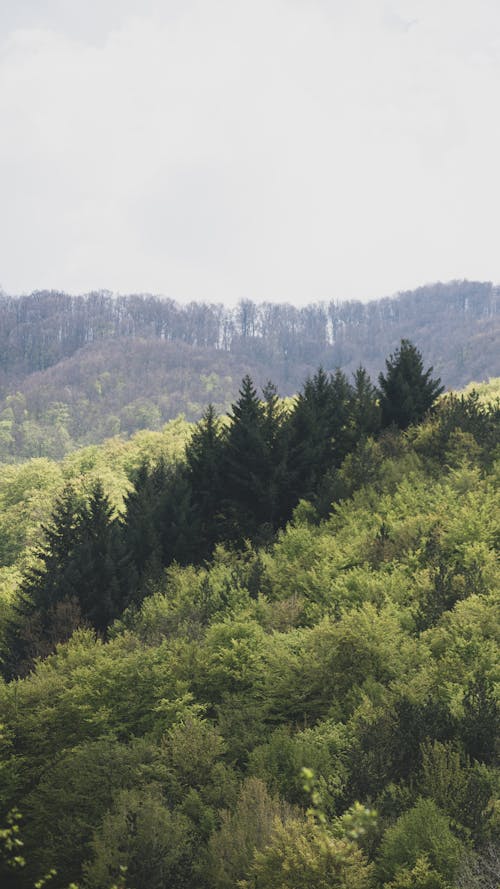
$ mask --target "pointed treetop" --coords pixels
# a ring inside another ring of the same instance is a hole
[[[243,378],[239,394],[239,398],[231,407],[231,418],[233,422],[244,418],[248,421],[253,418],[260,419],[262,415],[262,405],[258,397],[256,389],[250,376],[248,374]]]
[[[407,339],[402,339],[400,346],[386,361],[386,374],[379,374],[380,402],[382,414],[382,427],[394,424],[402,430],[421,420],[444,389],[439,379],[432,379],[432,366],[424,372],[422,356],[418,349]]]

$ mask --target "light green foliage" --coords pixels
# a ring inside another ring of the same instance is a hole
[[[163,590],[144,602],[140,612],[126,615],[118,625],[129,627],[145,641],[152,640],[151,633],[154,625],[157,639],[162,635],[177,635],[185,631],[201,633],[208,624],[223,617],[237,614],[244,608],[249,606],[249,595],[234,559],[221,547],[217,547],[209,568],[189,566],[182,568],[174,564],[166,572]]]
[[[443,878],[439,872],[431,868],[431,867],[425,855],[418,858],[415,864],[412,868],[404,868],[399,871],[393,880],[384,884],[384,889],[452,889],[451,884]]]
[[[370,603],[359,609],[346,612],[340,619],[324,618],[314,627],[289,633],[270,652],[272,671],[269,678],[268,696],[274,713],[294,719],[315,719],[327,716],[346,718],[365,694],[378,698],[384,686],[396,679],[412,672],[418,664],[420,656],[417,644],[403,632],[397,612],[390,606],[377,611]]]
[[[118,507],[129,485],[128,476],[131,470],[138,467],[144,458],[153,462],[161,456],[170,461],[181,458],[193,427],[182,416],[166,424],[160,432],[144,431],[136,433],[129,441],[113,437],[99,446],[93,445],[74,452],[59,463],[44,457],[31,459],[25,463],[2,465],[0,469],[0,499],[4,510],[9,513],[10,521],[16,523],[16,518],[30,522],[32,527],[47,519],[55,493],[59,491],[64,481],[70,481],[78,488],[89,488],[98,477]],[[20,545],[33,542],[31,538],[24,540],[19,536]]]
[[[433,744],[427,743],[423,745],[422,780],[422,788],[426,796],[433,799],[442,810],[447,812],[454,811],[460,811],[465,802],[467,770],[462,767],[459,752],[449,745],[444,745],[435,740]]]
[[[432,800],[419,799],[415,806],[400,817],[396,823],[385,832],[381,847],[379,863],[380,875],[388,882],[395,877],[402,868],[412,869],[423,855],[427,855],[430,864],[445,880],[452,881],[457,871],[461,859],[465,851],[461,843],[452,833],[449,820],[439,809]]]
[[[254,889],[368,889],[371,885],[371,870],[363,855],[354,843],[333,837],[310,819],[304,821],[289,819],[286,824],[276,823],[271,841],[264,851],[255,853],[250,878],[240,885]]]
[[[167,758],[179,788],[205,788],[212,783],[213,771],[216,763],[222,756],[226,749],[223,739],[217,729],[209,723],[198,717],[188,716],[170,728],[162,741],[167,754]]]
[[[28,872],[34,874],[44,872],[51,866],[56,867],[62,886],[71,879],[79,879],[81,863],[90,855],[90,844],[94,830],[111,806],[114,796],[123,789],[130,788],[149,781],[158,787],[168,784],[169,771],[164,751],[143,738],[126,745],[110,739],[99,739],[66,750],[58,756],[50,767],[43,772],[35,788],[26,796],[24,803],[26,825],[24,835],[27,850]]]
[[[469,758],[460,754],[459,749],[450,744],[443,744],[435,740],[433,743],[427,742],[422,745],[422,772],[421,789],[423,794],[432,800],[458,824],[463,825],[482,840],[494,829],[495,811],[494,801],[500,789],[498,774],[483,763],[471,762]]]
[[[255,748],[250,757],[249,764],[251,772],[264,780],[268,786],[272,787],[289,801],[307,805],[309,790],[304,788],[303,769],[306,768],[314,772],[316,784],[321,794],[323,804],[330,815],[335,811],[337,802],[344,792],[349,774],[348,762],[350,746],[352,742],[347,728],[341,723],[325,720],[313,728],[293,732],[287,727],[278,728],[271,735],[267,743]]]
[[[227,695],[242,692],[254,695],[259,693],[259,687],[262,688],[266,671],[264,658],[268,643],[265,633],[256,622],[243,616],[237,619],[214,624],[208,629],[204,643],[199,653],[199,661],[193,672],[193,683],[199,695],[213,702],[222,701]]]
[[[334,826],[335,831],[349,839],[358,841],[374,830],[377,822],[377,814],[375,810],[368,808],[356,801],[342,816],[338,818]]]
[[[485,404],[491,404],[496,402],[500,397],[500,377],[491,377],[488,381],[478,382],[472,382],[467,385],[464,390],[464,394],[468,394],[476,391],[479,396],[480,401]]]
[[[160,733],[167,729],[180,717],[189,714],[192,706],[186,683],[176,676],[176,653],[164,643],[156,648],[144,648],[132,635],[124,635],[105,645],[86,630],[75,634],[68,645],[60,647],[56,654],[42,662],[28,678],[2,687],[0,706],[16,736],[17,744],[28,756],[42,759],[81,742],[107,735],[125,739],[152,731]]]
[[[0,860],[6,863],[9,867],[14,868],[24,867],[25,861],[22,852],[24,844],[20,836],[20,828],[19,823],[22,817],[21,814],[14,809],[7,814],[5,826],[0,827]]]
[[[264,695],[264,683],[268,670],[265,656],[271,641],[255,620],[242,615],[236,619],[213,624],[208,630],[203,643],[199,648],[190,665],[192,686],[198,699],[215,706],[222,732],[229,742],[231,757],[238,762],[246,761],[249,749],[263,736],[266,707]]]
[[[20,570],[33,562],[32,550],[40,541],[42,526],[48,523],[57,498],[61,493],[66,483],[70,482],[78,496],[87,498],[96,482],[100,481],[113,506],[119,511],[123,508],[124,497],[130,486],[129,474],[145,459],[154,460],[162,456],[169,460],[181,458],[192,427],[182,418],[169,422],[161,432],[141,431],[129,440],[111,439],[99,447],[91,446],[70,454],[60,463],[44,458],[35,458],[19,465],[0,465],[0,629],[10,614],[10,604],[15,598],[15,592],[20,580]],[[13,568],[9,574],[5,572],[7,566]]]
[[[126,867],[126,877],[128,885],[153,889],[163,889],[168,886],[182,887],[185,883],[185,875],[193,858],[192,835],[189,820],[180,813],[170,811],[158,788],[145,787],[141,790],[125,790],[118,794],[112,808],[105,816],[92,841],[92,857],[85,869],[84,889],[106,889],[119,878],[122,867]]]
[[[6,654],[4,647],[5,630],[7,625],[13,614],[13,607],[17,598],[17,593],[22,577],[22,572],[16,565],[0,567],[0,650],[2,657]]]
[[[491,675],[493,680],[498,682],[498,651],[500,636],[498,616],[499,612],[499,602],[498,593],[494,590],[487,595],[473,595],[456,605],[453,610],[445,613],[436,627],[426,632],[425,639],[434,659],[436,673],[448,687],[456,702],[457,712],[460,712],[464,686],[473,674],[475,666],[480,664]]]
[[[233,811],[223,810],[221,817],[221,825],[218,831],[212,835],[208,848],[208,871],[213,889],[234,889],[238,882],[248,876],[255,850],[263,850],[270,842],[276,823],[285,824],[295,814],[289,805],[270,795],[264,783],[256,778],[248,778],[242,785]]]
[[[425,589],[432,583],[431,566],[427,567],[427,549],[430,538],[439,528],[439,547],[449,571],[453,600],[490,588],[499,582],[499,566],[495,551],[500,527],[497,477],[481,479],[479,474],[464,467],[442,481],[430,483],[424,470],[393,478],[399,461],[389,461],[386,467],[392,477],[388,485],[394,490],[381,496],[371,489],[364,489],[335,508],[332,518],[319,527],[298,522],[281,534],[272,554],[264,558],[273,596],[281,598],[293,592],[305,600],[307,612],[314,621],[324,608],[360,604],[360,599],[373,598],[377,605],[382,601],[384,584],[389,596],[404,604],[427,596]],[[368,561],[374,570],[363,597],[362,579]]]
[[[482,447],[469,432],[446,441],[443,453],[433,424],[399,435],[384,436],[347,461],[332,482],[345,485],[328,519],[320,520],[317,504],[300,503],[291,522],[266,548],[219,546],[207,563],[158,571],[144,600],[124,613],[103,639],[82,628],[22,680],[0,683],[0,720],[5,727],[0,746],[0,823],[8,831],[7,813],[17,807],[22,814],[24,875],[14,875],[6,889],[24,889],[55,867],[52,889],[65,889],[71,879],[86,889],[109,889],[126,865],[129,889],[231,889],[241,883],[253,889],[369,889],[477,889],[496,865],[492,852],[500,830],[494,735],[499,686],[500,464],[485,459]],[[86,497],[99,477],[118,512],[130,484],[127,475],[145,459],[180,456],[190,431],[180,420],[162,432],[142,432],[128,442],[118,439],[71,454],[58,464],[42,458],[0,472],[0,552],[0,629],[11,612],[20,573],[64,483],[71,480],[80,497]],[[313,785],[304,787],[303,767],[313,772]],[[376,828],[370,812],[379,812]]]
[[[0,565],[10,565],[22,554],[24,547],[29,547],[37,542],[40,524],[48,518],[56,494],[60,491],[63,481],[63,474],[61,466],[46,459],[41,458],[32,460],[19,466],[0,466]]]

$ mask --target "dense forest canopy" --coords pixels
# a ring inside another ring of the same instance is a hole
[[[75,880],[83,889],[171,889],[497,889],[499,878],[499,682],[500,408],[495,387],[438,397],[440,382],[410,341],[394,346],[375,384],[362,367],[353,376],[318,369],[304,382],[296,399],[283,402],[269,383],[261,394],[247,375],[226,418],[210,406],[196,427],[178,420],[159,430],[71,453],[61,463],[42,458],[4,467],[0,477],[1,527],[0,637],[4,678],[0,684],[0,880],[7,889],[27,889],[49,874],[53,889],[65,889]]]
[[[488,283],[464,281],[433,285],[372,302],[333,302],[297,308],[291,305],[243,301],[234,309],[206,303],[179,305],[172,300],[146,295],[114,296],[106,291],[77,296],[45,291],[18,297],[0,293],[0,458],[5,462],[37,456],[60,458],[76,447],[97,442],[115,434],[128,435],[141,428],[159,429],[166,421],[184,413],[188,419],[199,419],[208,401],[224,412],[235,399],[240,379],[248,372],[259,387],[272,378],[283,396],[295,394],[304,379],[321,364],[328,372],[340,368],[350,375],[361,363],[373,378],[384,368],[384,359],[404,337],[421,344],[426,362],[431,363],[447,388],[456,388],[500,374],[500,307],[498,288]]]

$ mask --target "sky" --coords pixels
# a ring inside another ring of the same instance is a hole
[[[203,300],[233,304],[242,299],[285,301],[300,305],[319,300],[371,299],[439,280],[463,279],[500,281],[500,4],[493,0],[224,0],[0,0],[0,287],[12,294],[47,288],[77,293],[98,289],[162,294],[180,301]]]

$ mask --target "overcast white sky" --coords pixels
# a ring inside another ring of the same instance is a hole
[[[285,300],[300,304],[319,299],[372,298],[437,280],[466,278],[500,280],[500,2],[493,0],[191,0],[0,0],[0,285],[10,293],[50,287],[78,293],[92,289],[162,293],[182,301],[204,299],[232,303],[241,298]]]

